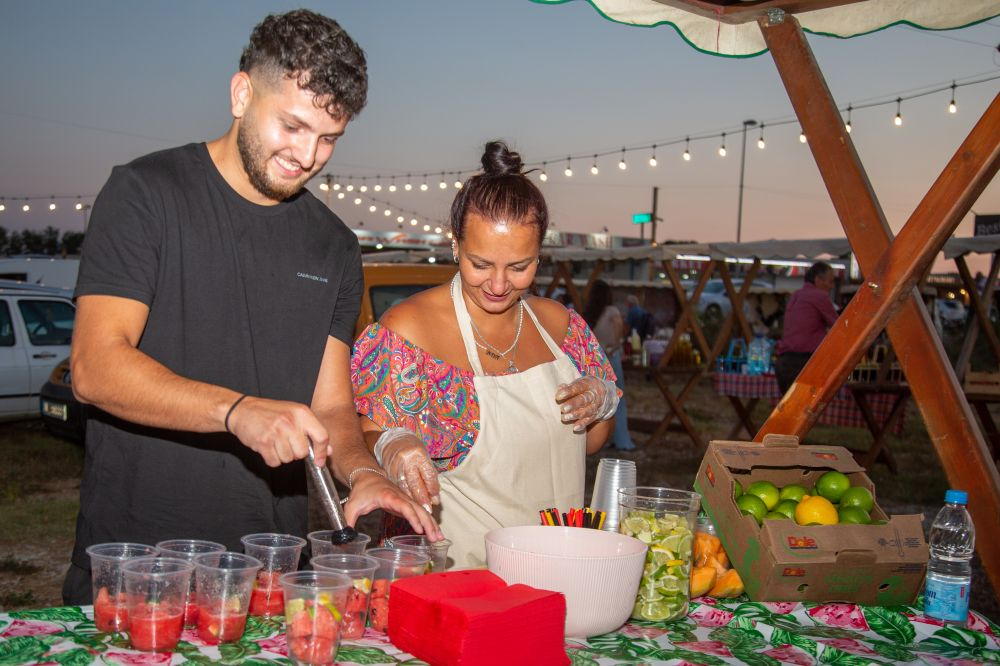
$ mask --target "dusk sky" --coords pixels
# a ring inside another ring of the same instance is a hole
[[[0,9],[0,193],[6,204],[0,223],[9,230],[55,226],[63,230],[83,230],[83,214],[72,210],[75,199],[56,199],[57,212],[48,212],[48,201],[36,200],[27,214],[13,198],[80,195],[90,203],[114,166],[149,152],[221,135],[229,125],[228,83],[252,28],[265,14],[305,6],[336,18],[367,52],[370,75],[369,103],[339,144],[326,172],[387,186],[394,175],[400,191],[372,193],[394,215],[370,214],[367,206],[331,197],[331,205],[349,225],[386,230],[396,228],[396,213],[430,222],[443,221],[455,189],[439,190],[440,172],[473,173],[486,140],[504,138],[531,164],[547,161],[548,182],[543,184],[557,229],[639,235],[631,214],[649,210],[652,186],[660,187],[660,240],[735,241],[741,128],[745,118],[775,124],[795,117],[769,54],[741,60],[694,51],[671,27],[637,28],[608,22],[583,0],[551,6],[521,0],[384,0],[305,2],[262,0],[125,2],[104,0],[4,0]],[[1000,18],[960,30],[934,33],[901,26],[849,40],[810,36],[812,48],[839,106],[890,103],[853,112],[853,138],[890,223],[897,232],[1000,87],[1000,79],[962,87],[963,83],[1000,76]],[[742,239],[839,237],[843,233],[807,146],[800,144],[798,123],[764,128],[766,149],[757,149],[758,128],[748,132]],[[895,100],[954,82],[959,113],[949,114],[950,90],[902,102],[903,127],[894,127]],[[1000,213],[1000,183],[994,182],[973,208],[979,213]],[[431,174],[429,192],[402,192],[406,174]],[[690,143],[691,162],[682,161],[683,137],[709,136]],[[626,172],[617,168],[622,146],[628,148]],[[589,174],[595,153],[615,152],[597,159],[600,174]],[[725,159],[717,155],[722,131],[727,131]],[[573,178],[563,176],[567,156],[572,156]],[[957,233],[972,234],[971,215]],[[647,163],[656,143],[656,168]]]

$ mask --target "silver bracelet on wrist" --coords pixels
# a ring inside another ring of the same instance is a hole
[[[347,483],[349,490],[353,490],[353,481],[356,474],[363,472],[368,472],[373,473],[388,479],[386,473],[382,470],[372,467],[359,467],[350,472],[347,478]]]

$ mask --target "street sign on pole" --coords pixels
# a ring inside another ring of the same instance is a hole
[[[643,224],[648,223],[652,221],[652,213],[637,213],[632,215],[632,220],[634,224]]]

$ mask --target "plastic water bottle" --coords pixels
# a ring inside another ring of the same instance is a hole
[[[755,375],[764,374],[767,370],[769,363],[769,346],[767,341],[762,334],[757,333],[749,345],[748,352],[748,374]]]
[[[939,512],[933,522],[928,539],[930,554],[925,586],[924,611],[926,615],[950,623],[964,625],[967,620],[971,582],[971,563],[975,542],[974,526],[967,510],[968,494],[960,490],[947,490],[945,497],[945,505]]]

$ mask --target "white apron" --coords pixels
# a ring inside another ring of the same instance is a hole
[[[443,532],[452,542],[449,553],[457,569],[485,566],[485,533],[500,527],[540,524],[539,510],[554,507],[562,511],[582,507],[584,494],[586,433],[573,433],[572,424],[562,424],[560,409],[555,400],[556,387],[579,378],[580,374],[572,362],[552,340],[525,302],[524,308],[555,359],[512,375],[494,376],[483,373],[468,314],[457,276],[450,287],[467,356],[474,373],[474,384],[480,408],[480,430],[472,448],[456,469],[439,474],[442,502],[435,513]]]

